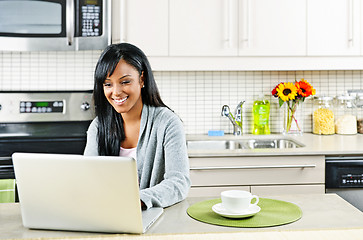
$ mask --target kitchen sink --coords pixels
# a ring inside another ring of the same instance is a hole
[[[283,148],[281,149],[290,148],[297,148],[302,147],[304,146],[292,140],[288,139],[261,139],[257,140],[255,139],[251,139],[246,141],[247,146],[251,149],[266,148]]]
[[[296,148],[303,147],[303,145],[296,142],[290,139],[283,138],[281,139],[249,139],[227,140],[187,140],[187,146],[189,150],[226,150],[247,149],[283,149]]]
[[[188,149],[199,150],[225,150],[229,149],[230,150],[247,148],[247,146],[242,145],[241,142],[233,140],[200,140],[189,140],[188,142],[187,140],[187,145]]]

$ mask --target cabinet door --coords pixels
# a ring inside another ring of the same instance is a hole
[[[118,24],[120,27],[121,42],[126,42],[131,43],[139,47],[148,56],[168,56],[168,0],[160,0],[156,1],[144,0],[121,0],[120,23]]]
[[[170,3],[170,56],[237,56],[237,0],[172,0]]]
[[[306,0],[239,0],[239,55],[244,56],[293,56],[306,54]]]
[[[308,0],[308,35],[307,39],[308,51],[308,55],[313,56],[330,56],[334,55],[337,56],[360,55],[360,0]]]
[[[312,185],[307,184],[305,185],[279,185],[257,186],[251,186],[251,193],[262,197],[267,196],[279,195],[290,194],[324,194],[325,192],[325,185],[323,184],[310,184]]]

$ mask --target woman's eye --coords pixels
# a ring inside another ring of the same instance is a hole
[[[104,83],[104,85],[103,83],[104,87],[110,87],[112,85],[109,83]]]
[[[124,85],[129,84],[131,82],[128,80],[124,81],[123,80],[121,84]]]

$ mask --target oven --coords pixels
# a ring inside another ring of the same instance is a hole
[[[0,91],[0,179],[15,179],[11,156],[15,152],[53,153],[72,154],[83,154],[86,143],[86,134],[88,127],[94,116],[94,110],[92,98],[92,91],[65,91],[43,92],[39,91],[25,92],[8,92]]]
[[[326,156],[326,193],[335,193],[337,194],[357,208],[363,211],[363,156],[356,155],[352,156]]]

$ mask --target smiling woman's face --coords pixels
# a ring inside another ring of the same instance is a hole
[[[144,84],[143,78],[143,74],[140,76],[138,72],[134,67],[123,60],[120,60],[113,73],[112,76],[107,76],[104,82],[103,87],[105,96],[108,101],[114,108],[118,113],[127,113],[135,111],[140,111],[141,113],[142,106],[141,89]]]

